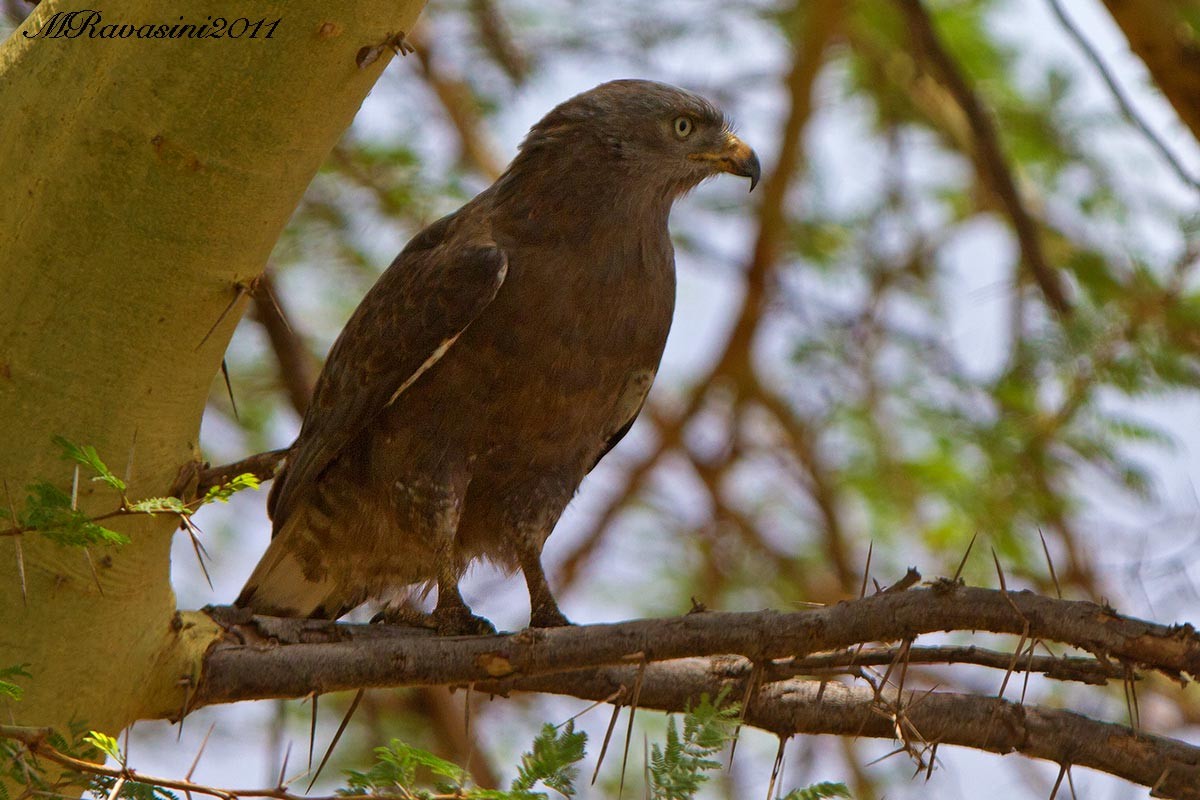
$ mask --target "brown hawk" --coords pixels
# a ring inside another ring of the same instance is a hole
[[[632,426],[655,376],[671,322],[675,290],[674,261],[667,220],[674,200],[719,171],[759,179],[757,155],[731,132],[722,112],[698,95],[644,79],[608,82],[559,105],[532,128],[508,169],[489,189],[416,235],[363,299],[329,354],[298,436],[267,502],[273,525],[272,542],[236,602],[262,614],[335,618],[368,600],[386,598],[415,583],[439,590],[433,621],[442,632],[477,632],[491,627],[470,613],[457,588],[469,563],[480,557],[524,573],[530,595],[532,627],[566,625],[540,566],[542,547],[583,478]]]

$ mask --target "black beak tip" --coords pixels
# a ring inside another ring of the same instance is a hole
[[[748,159],[745,165],[745,176],[750,178],[750,187],[749,191],[752,192],[759,182],[761,175],[761,167],[756,153],[751,151]]]

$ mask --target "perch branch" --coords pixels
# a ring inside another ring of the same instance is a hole
[[[203,677],[193,697],[193,707],[248,699],[302,697],[312,693],[361,688],[470,683],[517,675],[532,676],[627,663],[631,656],[649,662],[718,655],[740,655],[755,661],[803,657],[868,642],[904,640],[926,633],[955,630],[1015,634],[1066,644],[1181,679],[1200,674],[1200,638],[1190,626],[1171,627],[1123,616],[1097,603],[1053,599],[1031,593],[964,587],[945,581],[926,588],[884,593],[825,607],[794,612],[703,612],[680,617],[518,632],[499,636],[436,638],[394,626],[337,624],[320,621],[256,618],[252,623],[232,626],[242,640],[219,643],[207,655]]]

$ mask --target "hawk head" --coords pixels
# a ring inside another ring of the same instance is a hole
[[[749,178],[751,191],[761,177],[757,154],[730,130],[729,122],[718,108],[701,96],[667,84],[645,80],[626,79],[607,82],[561,103],[532,128],[513,167],[522,162],[558,162],[557,167],[578,174],[581,170],[597,181],[611,174],[628,187],[641,186],[666,199],[673,199],[707,178],[725,172]]]

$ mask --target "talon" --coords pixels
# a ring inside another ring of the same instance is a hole
[[[431,616],[438,635],[446,636],[495,635],[497,631],[493,624],[485,618],[472,614],[464,608],[441,608],[435,610]]]
[[[572,626],[572,624],[558,608],[553,606],[544,606],[537,609],[531,614],[530,625],[531,628],[551,628]]]

